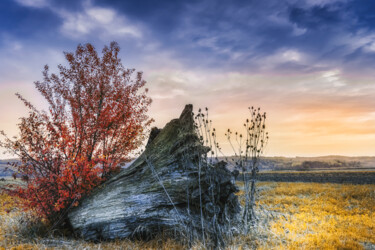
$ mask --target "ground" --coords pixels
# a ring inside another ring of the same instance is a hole
[[[367,185],[303,183],[269,182],[267,183],[259,183],[258,187],[260,190],[258,198],[258,203],[259,209],[263,210],[263,217],[259,220],[265,220],[262,225],[268,229],[268,239],[260,242],[259,247],[266,249],[273,247],[292,249],[353,249],[370,248],[375,246],[375,185]]]
[[[375,245],[375,184],[361,185],[346,184],[316,183],[258,182],[258,191],[257,212],[258,218],[257,225],[248,235],[235,238],[228,248],[233,249],[246,249],[250,248],[271,249],[374,249]],[[38,236],[45,228],[45,222],[38,220],[32,211],[23,211],[20,207],[20,200],[5,194],[0,194],[0,249],[32,249],[49,248],[74,249],[183,249],[183,246],[171,240],[159,238],[149,242],[133,242],[128,240],[98,243],[90,243],[58,236],[55,232],[43,232],[50,236],[42,237]],[[192,247],[196,249],[203,249],[202,244],[197,243]],[[237,194],[241,197],[243,190]],[[243,183],[237,182],[240,187]]]

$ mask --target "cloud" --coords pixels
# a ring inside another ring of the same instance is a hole
[[[14,1],[21,5],[28,7],[41,8],[48,6],[48,0],[16,0]]]
[[[141,38],[142,36],[141,28],[139,26],[133,24],[126,18],[124,14],[120,13],[113,8],[107,7],[99,7],[94,5],[91,0],[79,1],[82,4],[80,8],[71,9],[60,5],[52,0],[14,0],[19,4],[23,6],[35,8],[45,8],[61,18],[62,22],[60,29],[61,33],[65,36],[72,39],[79,39],[81,40],[90,37],[98,37],[104,40],[108,40],[109,36],[112,40],[119,38]]]
[[[310,6],[323,6],[333,4],[340,3],[344,3],[349,1],[347,0],[306,0],[306,4]]]
[[[357,1],[347,0],[271,0],[258,2],[250,1],[232,1],[222,0],[220,6],[214,1],[161,1],[157,3],[132,0],[127,1],[103,0],[82,1],[30,0],[14,0],[25,6],[43,6],[60,18],[59,26],[49,31],[59,30],[65,39],[76,41],[101,39],[101,41],[116,40],[131,41],[132,46],[137,46],[138,54],[167,52],[186,67],[228,70],[246,72],[250,71],[257,72],[264,70],[277,70],[284,72],[301,70],[305,72],[319,71],[334,67],[352,71],[369,70],[371,63],[375,62],[372,56],[375,47],[371,32],[375,28],[373,15],[374,7],[371,1],[365,0],[365,7]],[[280,60],[273,60],[274,65],[264,65],[265,59],[285,50],[296,51],[304,56],[298,59],[298,55],[281,55]],[[150,50],[149,43],[158,44],[154,50]]]
[[[63,23],[61,29],[62,33],[67,36],[75,39],[89,36],[98,36],[104,39],[108,39],[108,37],[114,38],[129,37],[138,38],[142,37],[142,33],[139,28],[132,24],[124,17],[126,16],[120,14],[113,9],[93,6],[89,0],[83,6],[83,10],[78,12],[74,12],[58,9],[60,10],[54,10],[63,18]]]
[[[322,73],[322,79],[331,84],[335,87],[341,87],[346,85],[346,83],[341,79],[340,70],[330,70],[332,71],[327,71]]]
[[[300,28],[295,24],[293,24],[293,35],[298,36],[305,34],[307,32],[307,28]]]
[[[40,79],[42,66],[47,62],[53,66],[64,61],[62,50],[73,51],[77,43],[90,41],[99,49],[110,40],[117,40],[122,48],[121,57],[127,60],[124,64],[144,71],[153,102],[151,115],[158,121],[156,125],[163,126],[171,117],[178,116],[185,103],[193,103],[196,108],[208,106],[221,130],[238,123],[239,130],[246,115],[248,105],[258,105],[269,113],[271,138],[269,154],[302,154],[314,152],[351,152],[348,149],[329,150],[335,145],[353,146],[349,139],[363,142],[368,151],[359,144],[356,152],[368,152],[375,143],[372,129],[375,125],[375,91],[373,66],[375,62],[375,6],[372,0],[293,0],[239,1],[221,0],[185,1],[94,0],[90,1],[26,0],[15,0],[11,7],[4,8],[0,0],[0,32],[12,34],[10,40],[0,39],[0,65],[1,85],[11,84],[21,89],[33,80]],[[9,99],[3,101],[3,110],[7,110]]]
[[[281,61],[292,62],[300,62],[303,58],[303,54],[295,50],[291,49],[292,50],[286,50],[282,52],[279,56],[280,56]]]

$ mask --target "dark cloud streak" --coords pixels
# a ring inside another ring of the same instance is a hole
[[[375,61],[373,53],[370,48],[375,48],[375,37],[373,33],[375,26],[375,3],[371,0],[358,1],[352,0],[320,1],[271,0],[261,1],[228,0],[178,1],[167,0],[163,1],[107,0],[77,1],[69,0],[65,1],[49,0],[49,8],[30,8],[10,0],[0,1],[0,23],[1,33],[9,34],[20,40],[35,36],[47,38],[38,42],[51,46],[52,43],[67,44],[71,45],[73,41],[60,32],[63,20],[61,16],[56,15],[52,8],[79,15],[87,5],[113,9],[120,15],[124,15],[129,21],[142,27],[144,35],[141,40],[123,40],[124,45],[133,47],[137,44],[143,44],[137,49],[140,56],[155,52],[143,48],[151,41],[156,44],[154,50],[167,51],[178,61],[190,68],[202,68],[244,72],[268,70],[287,72],[310,72],[331,67],[340,67],[346,70],[357,71],[368,69]],[[300,60],[271,61],[270,57],[276,58],[285,51],[293,51],[305,56]],[[81,42],[86,42],[88,38],[93,39],[99,34],[94,33],[85,35]],[[266,58],[268,66],[264,67]]]

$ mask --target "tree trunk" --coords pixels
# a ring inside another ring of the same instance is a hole
[[[218,231],[231,229],[231,223],[237,219],[240,209],[239,203],[235,194],[238,190],[234,181],[234,177],[230,171],[226,169],[226,163],[220,162],[209,164],[205,156],[209,149],[203,146],[196,132],[192,110],[192,106],[187,104],[179,119],[173,119],[162,129],[153,128],[147,145],[144,152],[133,164],[116,175],[97,188],[88,196],[81,201],[79,206],[71,210],[68,215],[69,220],[74,230],[86,240],[95,240],[129,238],[139,235],[144,236],[151,236],[161,232],[176,232],[188,233],[189,237],[200,236],[204,239],[206,236],[219,235]]]

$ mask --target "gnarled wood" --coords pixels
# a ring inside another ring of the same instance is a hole
[[[162,230],[179,229],[183,226],[189,228],[190,232],[202,232],[202,221],[206,234],[214,231],[219,227],[227,224],[238,215],[240,208],[237,198],[234,193],[238,191],[232,173],[226,169],[225,163],[221,162],[211,165],[205,161],[204,155],[209,149],[203,146],[195,130],[192,109],[192,105],[187,105],[179,118],[172,120],[162,129],[153,129],[148,143],[144,152],[134,163],[96,189],[75,208],[69,212],[68,217],[73,229],[86,239],[91,240],[123,238],[132,237],[137,232],[154,234]],[[202,202],[203,222],[201,219],[200,199]],[[201,188],[199,188],[199,175],[201,180]]]

